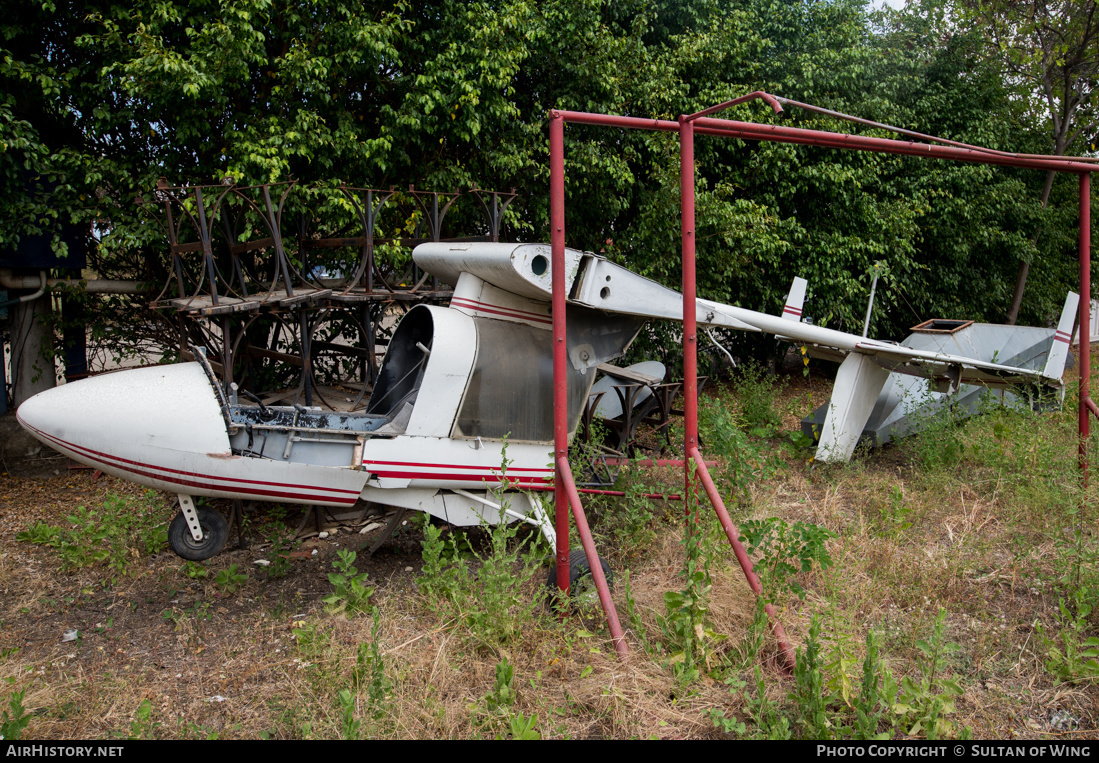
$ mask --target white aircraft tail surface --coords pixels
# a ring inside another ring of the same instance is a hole
[[[1052,345],[1044,368],[1041,373],[1043,377],[1057,380],[1061,379],[1065,366],[1070,346],[1072,331],[1079,303],[1079,295],[1073,292],[1069,292],[1059,320]]]
[[[871,357],[857,353],[851,353],[841,364],[835,380],[831,400],[815,456],[816,460],[827,462],[844,462],[849,461],[890,372],[877,364]]]
[[[782,312],[782,318],[790,321],[800,322],[802,318],[803,306],[807,284],[807,280],[799,277],[795,277],[792,283],[791,289]]]

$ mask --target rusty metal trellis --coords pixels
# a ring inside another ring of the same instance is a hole
[[[403,265],[388,255],[426,241],[499,241],[505,208],[517,197],[515,189],[505,192],[472,188],[470,193],[422,191],[410,185],[405,191],[348,186],[303,185],[296,181],[255,185],[234,184],[172,186],[162,178],[149,200],[137,200],[157,221],[168,242],[164,284],[151,306],[176,312],[181,356],[191,358],[190,344],[207,346],[209,363],[227,387],[237,380],[264,400],[319,401],[335,408],[331,392],[320,391],[335,382],[352,393],[352,410],[361,403],[377,372],[377,348],[385,346],[396,315],[419,302],[442,303],[452,292],[418,273],[409,260]],[[444,237],[444,218],[464,198],[476,202],[464,216],[479,230],[458,238]],[[256,369],[266,363],[291,369],[296,379],[285,379],[282,388],[267,388]]]

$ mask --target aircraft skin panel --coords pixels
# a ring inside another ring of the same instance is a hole
[[[794,277],[792,285],[786,303],[784,306],[781,317],[786,320],[800,322],[802,318],[803,306],[807,285],[807,280],[799,277]]]
[[[366,474],[353,470],[214,453],[205,453],[150,446],[137,449],[117,448],[107,451],[75,443],[37,429],[23,420],[23,425],[44,443],[78,461],[112,475],[156,489],[212,497],[237,498],[333,506],[350,506],[355,503],[366,480]]]
[[[589,307],[619,313],[668,319],[683,318],[683,297],[676,292],[604,259],[593,256],[586,256],[583,265],[583,276],[572,302]]]
[[[808,353],[811,357],[839,364],[847,357],[847,353],[829,347],[812,344],[806,344],[805,346]]]
[[[443,501],[441,493],[438,489],[395,489],[383,488],[368,484],[362,489],[361,496],[363,500],[378,504],[427,512],[437,516],[441,514]],[[432,509],[437,505],[438,513]]]
[[[224,419],[212,388],[200,364],[190,363],[135,369],[95,377],[48,390],[23,403],[17,415],[21,424],[38,439],[81,463],[152,488],[196,495],[343,506],[354,505],[367,476],[348,467],[338,468],[233,456]]]
[[[550,302],[543,300],[533,300],[500,289],[469,273],[463,273],[459,279],[449,306],[473,317],[479,317],[523,323],[548,330],[552,328],[552,318],[550,312]]]
[[[210,383],[198,362],[140,368],[100,375],[44,391],[21,404],[17,417],[32,433],[47,432],[60,439],[78,446],[98,448],[106,436],[111,436],[111,447],[124,457],[140,458],[143,448],[160,447],[192,452],[230,454],[230,448],[225,421]]]
[[[463,274],[471,274],[506,292],[533,300],[547,302],[552,298],[552,279],[550,269],[551,249],[544,244],[463,243],[427,243],[416,247],[413,256],[416,264],[447,283],[458,285]],[[594,309],[642,317],[682,321],[683,299],[681,294],[596,255],[566,248],[566,286],[570,295],[570,303]],[[699,323],[748,331],[759,331],[755,327],[730,314],[723,304],[698,299],[696,316]],[[454,307],[470,309],[470,304],[463,304],[464,295]],[[575,283],[578,276],[582,279],[578,287]]]
[[[856,352],[872,358],[881,366],[891,371],[935,378],[948,378],[953,372],[960,372],[960,382],[971,383],[1000,387],[1033,380],[1038,374],[1033,370],[982,361],[972,358],[918,350],[902,347],[860,345]]]
[[[427,487],[474,490],[497,487],[503,475],[504,443],[499,440],[457,440],[445,438],[398,437],[390,440],[368,440],[364,446],[363,469],[371,475],[367,485],[381,487]],[[553,476],[553,444],[508,443],[506,457],[509,462],[506,471],[507,482],[517,488],[544,487]]]
[[[926,375],[930,369],[932,373],[943,373],[953,366],[961,366],[967,370],[973,369],[974,374],[962,379],[981,383],[1002,384],[1020,380],[1032,380],[1037,375],[1035,371],[947,353],[915,350],[899,344],[867,339],[833,329],[785,320],[778,317],[730,306],[723,306],[731,315],[763,331],[798,342],[844,352],[873,356],[884,366],[896,371]],[[905,366],[911,361],[922,361],[922,366],[906,370]]]
[[[363,499],[374,503],[425,512],[455,526],[497,525],[500,520],[500,511],[468,497],[442,490],[425,488],[387,489],[368,486],[362,492]],[[534,511],[530,499],[525,494],[512,492],[503,494],[469,489],[470,493],[522,515],[529,515]],[[504,516],[506,522],[516,521],[516,517]]]
[[[894,367],[899,373],[891,374],[879,397],[864,429],[863,436],[880,445],[920,430],[924,422],[947,404],[971,413],[977,410],[982,400],[993,398],[999,405],[1026,408],[1033,402],[1011,392],[1017,386],[1001,378],[970,369],[963,369],[959,391],[948,395],[930,388],[921,368],[928,370],[934,379],[935,369],[913,361],[897,362]],[[1068,331],[1059,324],[1058,329],[974,323],[954,332],[955,341],[947,334],[918,331],[905,338],[903,344],[917,350],[942,353],[953,340],[956,347],[971,347],[976,359],[984,360],[997,359],[1004,364],[1029,369],[1031,376],[1021,382],[1035,382],[1039,368],[1051,372],[1051,364],[1047,361],[1059,330],[1066,337]],[[814,436],[820,433],[828,407],[827,403],[803,420],[803,431]],[[1062,316],[1062,323],[1072,324],[1078,304],[1078,296],[1070,292]],[[835,352],[823,353],[811,346],[809,354],[836,361]],[[1053,358],[1060,366],[1057,370],[1063,372],[1064,358]]]
[[[500,510],[483,503],[478,502],[463,495],[448,492],[443,494],[444,516],[440,517],[452,525],[462,527],[499,524],[502,520],[506,523],[514,522],[518,518],[504,513],[501,509],[505,509],[518,514],[529,515],[533,509],[527,496],[521,493],[501,493],[483,492],[479,495],[485,500],[501,506]]]
[[[432,348],[406,430],[406,434],[430,437],[445,437],[451,432],[476,356],[477,334],[473,318],[457,311],[441,307],[432,306],[425,308],[431,311],[433,323]]]
[[[585,255],[581,281],[574,298],[569,300],[574,304],[610,312],[648,318],[682,321],[684,305],[681,294],[596,255]],[[696,320],[702,324],[754,331],[753,327],[727,314],[719,303],[698,299],[696,303]]]
[[[1071,292],[1063,308],[1054,337],[1054,341],[1045,367],[1043,371],[1043,377],[1061,379],[1070,347],[1072,332],[1079,303],[1079,295]]]
[[[535,300],[546,300],[552,292],[551,247],[547,244],[480,243],[425,243],[416,247],[412,256],[418,266],[452,286],[457,284],[462,273],[469,273],[506,291]],[[565,252],[566,272],[565,282],[570,291],[577,274],[583,254],[575,250],[566,248]]]

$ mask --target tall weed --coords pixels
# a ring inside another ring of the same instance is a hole
[[[372,610],[372,622],[371,639],[369,643],[360,643],[357,648],[356,663],[352,673],[352,687],[356,695],[365,691],[371,717],[376,721],[383,719],[388,713],[387,697],[392,693],[392,685],[387,677],[385,661],[380,646],[380,634],[381,620],[379,608],[375,606]]]
[[[946,675],[946,661],[949,654],[957,650],[959,646],[945,641],[946,611],[940,609],[933,626],[933,631],[930,640],[917,639],[916,645],[922,656],[918,662],[919,676],[905,676],[902,681],[893,708],[909,736],[925,735],[929,740],[953,736],[956,731],[955,724],[946,717],[955,712],[955,699],[964,692],[956,680]]]
[[[745,432],[739,419],[728,408],[712,402],[708,402],[699,408],[699,428],[701,437],[705,445],[704,451],[707,457],[718,456],[723,463],[713,474],[723,495],[733,495],[735,505],[743,509],[748,506],[750,495],[749,487],[754,483],[769,478],[773,473],[778,464],[771,456],[766,446],[752,441]]]
[[[0,740],[16,741],[20,739],[22,734],[32,717],[23,704],[26,688],[17,691],[13,689],[7,696],[7,708],[0,711]],[[7,682],[14,685],[14,679],[8,677]]]
[[[337,572],[329,573],[328,577],[333,589],[333,593],[324,598],[325,607],[329,614],[345,613],[352,616],[365,611],[374,592],[374,588],[368,585],[369,577],[367,573],[359,573],[354,564],[357,556],[356,552],[347,550],[338,550],[339,559],[332,563]]]
[[[681,682],[690,682],[699,678],[700,665],[709,668],[709,645],[718,636],[708,626],[707,619],[710,597],[711,579],[706,558],[700,552],[703,535],[701,529],[692,524],[683,542],[685,548],[684,585],[682,591],[669,591],[664,594],[665,614],[658,619],[665,638],[665,647],[672,651],[669,661],[675,675]]]
[[[778,377],[768,374],[760,365],[753,363],[745,363],[739,368],[733,384],[741,412],[742,429],[756,437],[772,437],[781,425],[781,417],[775,409],[775,399],[784,384]]]
[[[1054,622],[1053,635],[1048,634],[1044,624],[1038,623],[1036,628],[1047,670],[1059,680],[1069,682],[1094,679],[1099,676],[1099,638],[1087,636],[1090,631],[1089,618],[1092,611],[1091,590],[1079,588],[1073,591],[1070,600],[1060,599]]]
[[[810,572],[815,566],[822,571],[832,567],[832,559],[825,544],[837,535],[817,525],[801,522],[788,523],[778,518],[760,520],[750,520],[741,525],[742,539],[750,554],[757,555],[756,571],[773,601],[790,591],[803,600],[806,592],[796,578],[796,574]]]
[[[40,521],[17,535],[17,540],[44,545],[57,550],[65,569],[70,570],[103,565],[118,575],[132,574],[135,562],[143,556],[156,553],[166,547],[168,524],[163,518],[163,509],[155,493],[147,490],[141,500],[113,494],[107,496],[98,510],[91,511],[82,506],[67,518],[69,527],[52,526]]]
[[[445,541],[439,529],[426,524],[422,550],[423,568],[416,584],[427,597],[432,607],[442,614],[462,620],[476,638],[487,644],[503,644],[522,638],[541,607],[541,602],[533,592],[532,579],[541,571],[545,550],[541,546],[541,536],[534,534],[519,539],[520,527],[507,521],[502,511],[499,521],[485,530],[488,534],[488,549],[481,553],[471,547],[468,553],[460,553],[454,535]]]

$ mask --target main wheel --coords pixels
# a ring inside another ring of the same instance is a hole
[[[204,507],[197,507],[196,511],[203,535],[203,539],[197,542],[193,537],[182,511],[171,521],[168,534],[169,544],[174,553],[183,558],[192,561],[200,561],[213,557],[224,547],[228,537],[228,522],[220,512]]]
[[[584,596],[595,593],[594,581],[585,551],[581,548],[570,551],[569,559],[569,585],[570,597]],[[613,574],[606,560],[599,558],[600,565],[609,588],[613,590]],[[550,568],[547,578],[547,588],[552,592],[557,589],[556,564]]]

